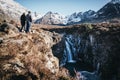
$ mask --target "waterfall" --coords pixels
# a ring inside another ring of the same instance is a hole
[[[68,62],[72,63],[76,61],[74,59],[73,61],[73,56],[74,52],[73,54],[74,51],[71,50],[75,49],[73,47],[73,43],[71,41],[72,37],[71,39],[71,36],[67,37],[66,36],[65,45],[64,54],[68,55],[67,56],[67,62]]]
[[[67,41],[65,41],[66,49],[66,50],[68,54],[68,61],[69,63],[72,59],[72,53],[70,49],[70,46]]]
[[[100,67],[100,63],[97,63],[96,73],[98,74],[99,72]]]
[[[63,58],[64,60],[64,62],[75,62],[75,60],[79,61],[80,60],[85,59],[86,62],[90,62],[89,59],[92,60],[92,57],[90,57],[93,51],[92,49],[94,44],[94,40],[95,40],[93,35],[92,34],[88,35],[87,37],[85,37],[82,35],[66,35],[65,38],[65,44],[64,51],[64,55],[67,55]]]
[[[89,35],[90,42],[93,47],[93,44],[94,40],[93,35]]]

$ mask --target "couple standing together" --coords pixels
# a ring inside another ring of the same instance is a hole
[[[22,32],[23,27],[26,33],[28,33],[29,32],[32,20],[31,16],[31,12],[29,10],[27,15],[25,15],[25,13],[22,14],[20,18],[21,22],[21,26],[22,26],[20,30]],[[26,27],[25,28],[25,26],[26,26]]]

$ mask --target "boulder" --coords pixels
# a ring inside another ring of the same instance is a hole
[[[6,22],[4,22],[0,27],[0,32],[5,32],[3,33],[11,34],[18,33],[20,31],[16,28],[18,27],[13,26],[13,25]]]

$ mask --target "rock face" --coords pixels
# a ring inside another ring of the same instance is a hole
[[[27,34],[23,33],[16,32],[17,28],[11,28],[10,24],[2,24],[4,25],[0,26],[0,80],[14,80],[18,79],[27,80],[34,80],[38,79],[42,80],[41,76],[48,75],[48,74],[55,75],[59,72],[59,62],[57,58],[53,56],[51,48],[52,45],[55,44],[57,40],[55,40],[55,37],[53,42],[53,38],[49,35],[52,35],[54,38],[54,35],[57,36],[57,33],[56,35],[49,32],[37,29],[32,29],[32,33]],[[1,27],[5,25],[7,25],[7,34],[6,32],[6,28],[2,29],[4,28]],[[11,32],[12,30],[12,34]]]

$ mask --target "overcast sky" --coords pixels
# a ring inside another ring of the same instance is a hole
[[[108,2],[111,0],[14,0],[16,1],[23,5],[25,7],[33,12],[37,12],[43,14],[47,13],[48,11],[57,12],[64,15],[69,15],[75,12],[84,12],[90,9],[93,10],[97,11],[98,10]]]

